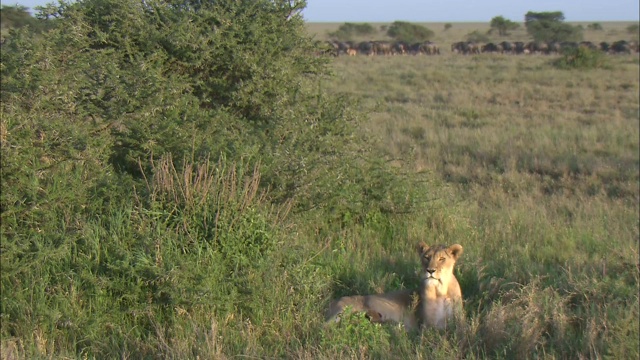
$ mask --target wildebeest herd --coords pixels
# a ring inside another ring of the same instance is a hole
[[[440,54],[440,49],[437,44],[429,41],[411,44],[399,41],[392,42],[390,41],[364,41],[360,42],[344,41],[327,41],[325,48],[326,53],[336,56],[345,55],[353,56],[358,54],[365,55],[398,55],[411,54],[415,55],[419,54],[434,55]]]
[[[532,41],[528,42],[514,41],[491,42],[483,43],[468,41],[455,42],[451,46],[451,52],[464,55],[486,53],[509,54],[558,54],[566,49],[575,48],[586,48],[612,54],[628,54],[640,52],[638,41],[631,41],[621,40],[611,43],[606,42],[594,43],[590,41],[574,42],[540,42]],[[346,55],[350,56],[361,55],[403,55],[407,54],[414,55],[438,55],[442,53],[437,43],[429,41],[414,43],[408,43],[400,41],[364,41],[360,42],[344,41],[326,41],[323,53],[335,56]]]

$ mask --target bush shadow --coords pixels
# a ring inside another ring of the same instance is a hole
[[[369,262],[369,266],[365,270],[361,270],[353,265],[341,268],[333,276],[334,281],[330,292],[333,300],[343,296],[362,295],[366,295],[406,289],[417,289],[420,281],[419,271],[420,265],[417,256],[413,259],[405,256],[401,256],[397,258],[376,258]]]

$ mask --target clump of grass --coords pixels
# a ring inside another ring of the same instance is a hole
[[[220,251],[227,261],[234,261],[234,266],[248,265],[265,256],[267,252],[274,250],[278,242],[270,229],[278,226],[291,210],[291,201],[278,206],[271,206],[266,191],[260,189],[260,164],[256,164],[251,170],[243,166],[227,166],[222,159],[216,163],[205,160],[198,164],[185,163],[181,172],[176,170],[171,156],[168,155],[152,164],[153,176],[147,183],[150,208],[162,208],[166,215],[165,222],[176,229],[179,236],[183,236],[195,243],[205,241],[211,242],[216,250]]]
[[[336,324],[327,324],[323,330],[321,338],[321,345],[325,350],[331,350],[340,353],[344,356],[352,356],[358,354],[371,352],[371,348],[379,351],[384,348],[389,348],[391,336],[385,327],[379,324],[375,324],[369,321],[365,314],[351,311],[347,309],[341,316],[341,320]]]
[[[405,127],[401,129],[402,133],[417,141],[425,139],[426,131],[423,127],[419,126],[413,126],[411,127]]]

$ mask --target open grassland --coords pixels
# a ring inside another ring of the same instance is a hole
[[[513,359],[636,359],[640,356],[639,301],[640,96],[638,55],[608,56],[606,67],[590,70],[558,70],[547,56],[445,56],[341,57],[332,60],[333,75],[309,85],[352,104],[352,109],[318,107],[318,118],[304,113],[304,127],[270,129],[276,139],[296,138],[295,130],[322,127],[314,139],[303,138],[294,144],[319,153],[306,152],[299,174],[311,180],[303,185],[332,194],[303,194],[289,201],[275,201],[272,190],[262,186],[263,174],[298,164],[279,161],[296,149],[275,146],[267,149],[246,147],[234,162],[181,159],[165,155],[139,160],[142,182],[104,170],[92,142],[72,145],[73,157],[58,149],[76,138],[88,121],[67,122],[75,114],[54,111],[39,113],[7,103],[1,124],[3,179],[2,248],[1,359],[116,358],[180,359],[273,358],[318,359],[355,358],[431,359],[484,358]],[[429,330],[408,334],[395,325],[374,325],[355,315],[337,324],[324,324],[323,313],[331,298],[417,287],[419,263],[414,244],[421,240],[429,244],[461,244],[465,249],[456,271],[464,296],[464,317],[444,331]],[[341,160],[322,144],[324,135],[340,148],[351,139],[366,137],[378,158],[360,156],[366,149],[352,149]],[[357,131],[342,138],[330,138],[336,124],[318,121],[321,116],[359,120]],[[34,107],[59,94],[52,91],[32,100]],[[104,134],[90,131],[92,141]]]
[[[448,49],[448,45],[454,42],[466,40],[466,36],[475,31],[485,35],[490,29],[489,21],[485,23],[475,22],[451,23],[451,28],[445,30],[445,22],[441,23],[416,23],[431,29],[435,34],[433,41],[441,45],[442,49]],[[594,22],[576,22],[571,25],[582,25],[584,29],[583,36],[585,40],[597,43],[603,41],[612,42],[620,40],[638,40],[638,34],[629,34],[626,29],[628,26],[637,23],[631,22],[599,22],[602,26],[602,30],[590,30],[586,27]],[[344,23],[308,23],[307,27],[310,34],[320,40],[329,40],[330,38],[328,34],[337,30]],[[530,41],[531,37],[527,33],[523,23],[520,23],[520,27],[510,32],[509,36],[501,37],[496,34],[492,35],[487,35],[491,41],[499,42],[504,40],[515,41]],[[369,23],[379,31],[369,36],[357,37],[351,40],[359,41],[372,40],[389,40],[386,34],[386,29],[391,23]]]
[[[418,173],[426,180],[441,183],[436,209],[415,219],[406,227],[409,235],[427,238],[430,242],[461,243],[466,247],[459,273],[467,299],[466,308],[471,322],[446,346],[462,347],[466,340],[476,344],[484,355],[564,358],[614,355],[638,357],[638,307],[639,89],[638,56],[612,57],[606,70],[569,71],[552,68],[549,57],[485,56],[443,56],[439,57],[407,56],[403,57],[341,57],[334,62],[336,77],[326,84],[333,91],[356,97],[363,112],[372,114],[361,129],[379,140],[389,159],[409,173]]]

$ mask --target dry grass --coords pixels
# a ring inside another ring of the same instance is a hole
[[[545,193],[575,186],[584,193],[604,192],[621,197],[637,195],[637,182],[638,104],[638,71],[637,58],[615,58],[615,68],[585,72],[556,70],[548,66],[548,57],[522,57],[496,56],[469,58],[454,56],[430,57],[407,57],[396,58],[340,58],[335,63],[336,78],[332,85],[337,92],[353,94],[363,99],[363,110],[372,111],[371,121],[365,126],[380,137],[390,158],[414,157],[414,170],[436,172],[449,182],[471,185],[501,184],[504,188],[536,186],[538,192]],[[538,181],[549,179],[553,184]]]

